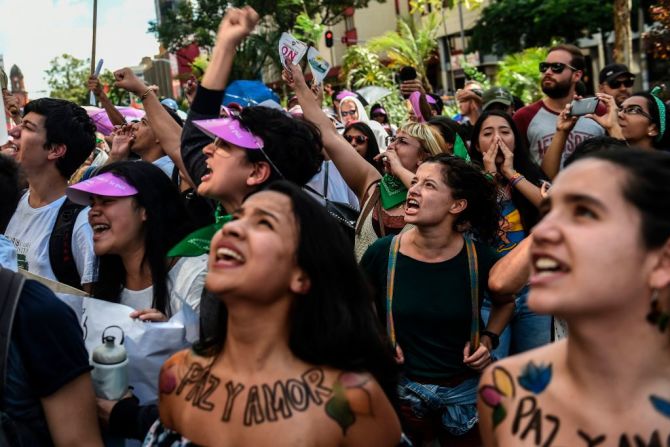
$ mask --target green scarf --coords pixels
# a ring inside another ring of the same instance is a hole
[[[459,134],[456,134],[456,136],[453,148],[453,154],[458,157],[466,161],[471,162],[470,157],[466,146]]]
[[[406,200],[408,190],[398,178],[390,175],[391,174],[386,174],[381,178],[380,189],[382,207],[386,210],[393,208],[402,203]]]
[[[216,210],[215,215],[215,223],[199,229],[191,233],[173,247],[168,253],[168,257],[194,257],[209,253],[211,240],[216,232],[220,230],[224,224],[232,220],[232,214],[221,215],[223,208],[219,205]]]

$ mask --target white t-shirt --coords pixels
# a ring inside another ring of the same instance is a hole
[[[17,256],[15,247],[13,243],[5,236],[0,234],[0,267],[6,268],[11,270],[15,272],[17,271]]]
[[[49,255],[49,240],[57,218],[58,212],[65,200],[64,196],[47,205],[37,208],[32,208],[28,202],[30,192],[26,192],[20,200],[18,206],[7,227],[5,234],[15,245],[18,258],[18,266],[32,273],[53,280],[57,280],[51,266]],[[88,222],[88,206],[78,214],[75,223],[72,238],[72,253],[83,285],[97,281],[97,260],[93,248],[92,229]]]
[[[184,302],[190,305],[196,313],[199,313],[200,301],[207,271],[208,254],[195,257],[182,257],[177,262],[170,270],[168,274],[168,290],[170,297],[170,308],[173,315],[179,312]],[[138,310],[151,308],[153,300],[153,285],[143,290],[135,291],[124,288],[121,293],[120,298],[120,303]]]
[[[345,203],[349,204],[354,209],[359,210],[359,203],[357,197],[350,189],[332,161],[328,160],[323,162],[321,170],[306,184],[323,195],[325,188],[325,180],[326,170],[328,170],[328,181],[327,198],[331,201]],[[324,200],[307,190],[310,194],[325,205]]]

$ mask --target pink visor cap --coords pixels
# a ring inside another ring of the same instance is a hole
[[[231,118],[217,118],[219,119],[196,120],[192,123],[206,134],[213,138],[219,138],[231,144],[248,149],[254,149],[258,150],[263,148],[264,144],[261,138],[256,136],[246,129],[240,124],[239,120]]]
[[[72,202],[83,205],[90,205],[90,195],[95,195],[113,197],[127,197],[135,195],[138,193],[137,189],[130,185],[123,179],[110,172],[106,172],[71,186],[66,189],[66,195]]]

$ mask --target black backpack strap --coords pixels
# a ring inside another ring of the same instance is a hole
[[[72,239],[76,220],[79,213],[86,206],[76,204],[67,198],[60,208],[58,214],[52,233],[49,240],[49,254],[51,267],[58,281],[81,290],[82,289],[80,275],[77,269],[72,250]]]
[[[22,275],[0,267],[0,405],[3,401],[6,378],[6,368],[7,360],[11,338],[13,321],[17,306],[19,297],[21,293],[25,279]]]

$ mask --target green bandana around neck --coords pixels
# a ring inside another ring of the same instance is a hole
[[[386,210],[393,208],[402,203],[406,200],[408,190],[398,178],[386,173],[381,179],[380,188],[382,207]]]
[[[222,215],[223,209],[220,204],[215,211],[215,223],[199,229],[191,233],[173,247],[168,253],[168,257],[194,257],[209,253],[211,240],[216,232],[220,230],[224,224],[232,220],[232,215],[228,214]]]
[[[470,157],[466,146],[459,134],[456,134],[455,140],[453,148],[453,154],[458,157],[466,161],[471,162]]]

